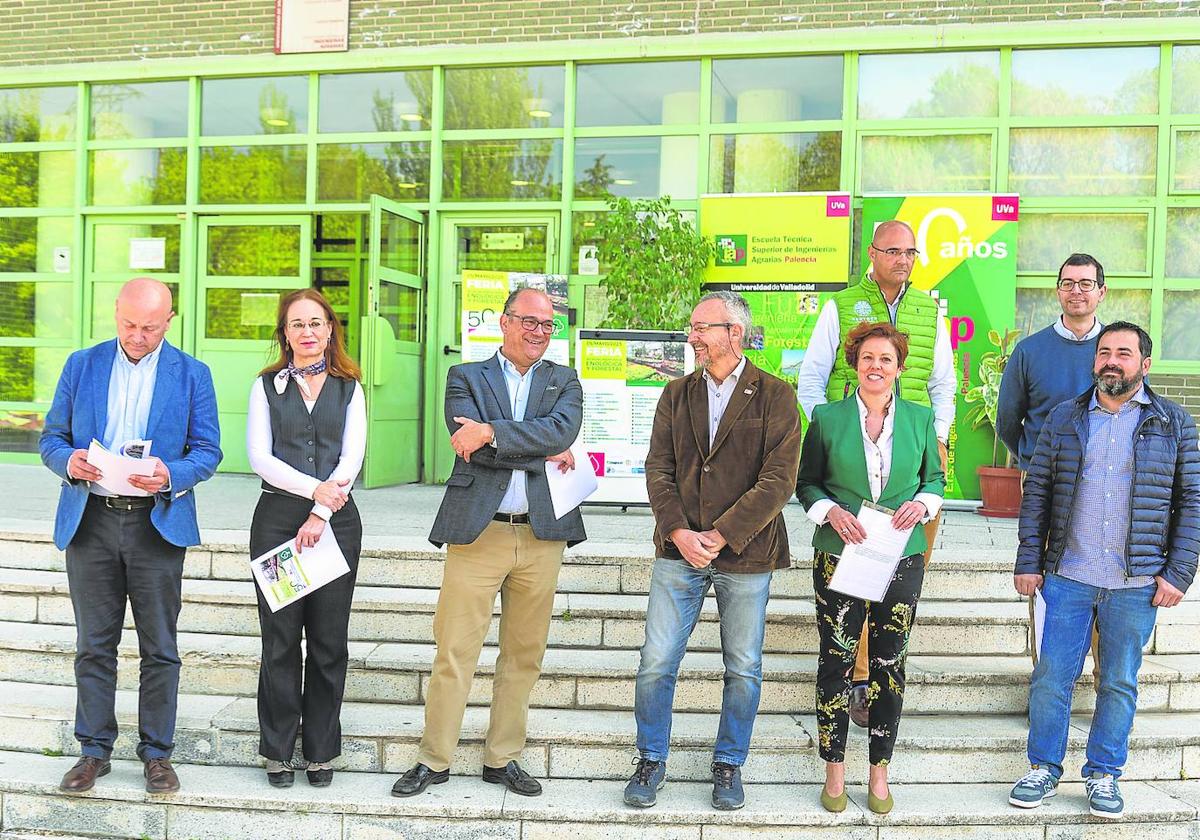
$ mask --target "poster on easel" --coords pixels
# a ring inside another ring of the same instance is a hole
[[[694,353],[685,333],[668,331],[612,330],[589,329],[577,331],[575,360],[584,396],[583,423],[578,444],[587,454],[599,486],[587,502],[617,505],[648,504],[645,480],[645,465],[656,408],[667,382],[692,373],[695,365]]]
[[[558,364],[569,365],[568,317],[567,295],[568,283],[566,276],[527,273],[467,270],[462,273],[461,350],[463,362],[482,361],[496,354],[503,341],[500,320],[505,302],[511,292],[520,288],[535,288],[544,292],[551,298],[555,328],[543,357]]]

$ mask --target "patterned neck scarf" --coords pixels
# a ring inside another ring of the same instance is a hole
[[[283,395],[289,379],[294,379],[306,399],[310,399],[312,395],[304,376],[314,376],[323,372],[327,369],[327,360],[323,357],[318,362],[298,369],[290,358],[287,367],[278,372],[274,378],[274,386],[277,394]]]

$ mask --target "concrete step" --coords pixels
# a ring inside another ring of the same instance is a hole
[[[904,717],[890,774],[894,781],[915,783],[962,782],[1010,782],[1028,769],[1025,754],[1027,723],[1022,715],[913,715]],[[627,778],[635,747],[635,724],[630,711],[532,709],[529,720],[529,739],[521,760],[526,769],[538,777],[617,780]],[[259,767],[256,701],[226,696],[186,694],[180,696],[175,760],[189,763]],[[342,709],[343,751],[337,769],[401,774],[415,762],[425,713],[420,705],[387,705],[350,702]],[[5,682],[0,684],[0,748],[49,754],[78,754],[78,745],[73,736],[74,688]],[[758,717],[744,777],[756,783],[820,783],[825,774],[815,746],[816,725],[814,716],[764,713]],[[1125,780],[1172,780],[1200,776],[1200,713],[1143,713],[1135,719]],[[718,714],[680,712],[673,716],[671,779],[697,781],[708,779]],[[464,776],[477,773],[482,761],[482,743],[488,720],[487,708],[468,708],[453,771]],[[116,749],[117,758],[136,759],[137,692],[119,691],[116,703],[121,732]],[[1073,718],[1066,763],[1073,770],[1083,765],[1090,715]],[[865,731],[852,727],[849,760],[851,774],[865,777],[867,748]]]
[[[923,599],[910,650],[921,653],[1022,654],[1028,651],[1028,617],[1026,604],[1015,602],[951,602]],[[639,649],[644,639],[646,596],[562,592],[556,599],[549,640],[551,646],[626,649]],[[350,624],[350,639],[357,641],[423,642],[432,639],[432,624],[438,590],[359,585],[357,589]],[[181,631],[258,636],[259,624],[254,586],[250,581],[186,580],[183,585],[183,605],[178,626]],[[75,621],[64,572],[0,568],[0,620],[68,625]],[[764,650],[777,653],[816,653],[817,639],[813,601],[776,597],[769,603]],[[1161,614],[1160,627],[1147,652],[1178,653],[1200,652],[1200,604],[1188,604]],[[719,624],[715,598],[710,595],[688,647],[695,650],[720,650]],[[125,628],[133,628],[132,612],[127,610]],[[497,630],[494,626],[487,641],[495,644]]]
[[[966,837],[1114,840],[1151,835],[1158,840],[1182,840],[1196,836],[1200,782],[1126,782],[1121,785],[1127,803],[1125,820],[1115,824],[1089,817],[1081,783],[1065,783],[1051,804],[1029,812],[1007,805],[1008,784],[895,784],[896,809],[882,818],[867,812],[865,788],[851,784],[848,810],[839,816],[826,813],[820,806],[818,784],[748,784],[746,808],[726,813],[711,809],[709,784],[670,781],[660,794],[658,806],[648,811],[629,809],[621,803],[621,783],[549,779],[540,798],[519,797],[476,779],[456,778],[408,800],[390,797],[391,774],[338,774],[329,788],[310,789],[300,777],[293,789],[271,789],[258,769],[180,765],[181,792],[166,797],[144,794],[140,763],[120,760],[87,796],[66,796],[57,791],[57,782],[70,762],[60,758],[0,751],[0,796],[3,800],[3,831],[14,836],[44,832],[92,837],[208,840],[269,837],[275,840],[393,840],[434,837],[449,840],[602,840],[701,840],[705,838],[807,840],[836,834],[854,840],[919,840]]]
[[[912,655],[908,660],[905,708],[911,713],[1023,714],[1027,709],[1027,689],[1031,663],[1026,656]],[[545,708],[632,709],[634,679],[638,663],[638,651],[550,649],[545,656],[542,676],[532,694],[531,705]],[[409,704],[422,702],[434,655],[431,644],[351,642],[346,700]],[[256,693],[260,641],[256,637],[181,633],[178,641],[184,665],[181,676],[183,692],[251,697]],[[74,630],[69,626],[0,622],[0,680],[65,685],[73,685]],[[1139,709],[1158,711],[1200,711],[1200,654],[1158,654],[1145,657],[1139,677]],[[762,712],[804,713],[813,711],[815,655],[765,654]],[[718,708],[723,684],[723,668],[720,653],[692,651],[683,660],[675,697],[676,710],[705,712]],[[469,702],[483,706],[489,702],[497,648],[485,645]],[[137,637],[131,633],[124,637],[120,649],[119,685],[125,689],[137,686]],[[1076,694],[1075,711],[1090,711],[1094,701],[1088,666]]]

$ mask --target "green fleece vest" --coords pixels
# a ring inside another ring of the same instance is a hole
[[[908,285],[902,293],[896,315],[895,327],[909,337],[909,350],[904,369],[898,380],[901,398],[926,406],[931,406],[927,385],[932,372],[939,306],[930,295]],[[860,282],[832,295],[838,310],[840,341],[844,343],[845,339],[854,327],[863,322],[890,322],[890,314],[881,290],[868,274]],[[826,398],[830,403],[846,398],[858,385],[857,372],[846,363],[843,347],[839,346],[828,382]]]

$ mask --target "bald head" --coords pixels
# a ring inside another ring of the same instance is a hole
[[[160,281],[145,276],[129,280],[121,289],[116,300],[115,317],[119,342],[127,357],[135,363],[158,348],[164,337],[173,316],[171,293],[168,287]]]
[[[902,236],[906,235],[916,241],[911,227],[905,222],[898,220],[889,220],[881,223],[875,228],[872,242],[878,242],[881,237],[891,239],[898,233]]]

